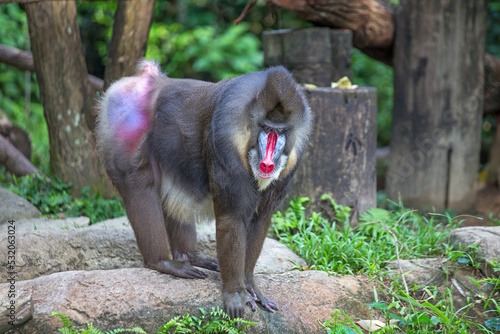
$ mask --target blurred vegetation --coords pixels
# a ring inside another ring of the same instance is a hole
[[[500,58],[500,0],[490,0],[489,7],[487,29],[488,29],[486,51],[491,54],[495,56]]]
[[[3,111],[12,122],[20,126],[29,133],[32,143],[32,161],[41,171],[45,173],[49,172],[49,146],[47,126],[43,114],[43,109],[40,101],[38,85],[34,73],[24,72],[13,67],[0,63],[0,111]],[[21,49],[29,50],[30,46],[26,16],[23,10],[16,4],[9,4],[5,5],[0,5],[0,43],[9,46]]]
[[[82,190],[80,197],[74,199],[71,195],[71,185],[63,182],[55,176],[51,181],[45,177],[38,174],[33,174],[22,178],[10,177],[5,178],[0,175],[0,183],[11,191],[28,200],[39,209],[43,216],[54,218],[61,218],[85,216],[90,219],[91,224],[112,218],[122,217],[126,214],[121,199],[104,199],[98,194],[90,194],[88,186]]]
[[[263,69],[260,38],[263,31],[286,28],[303,28],[311,26],[290,12],[276,8],[271,12],[261,0],[249,11],[242,24],[235,26],[233,22],[242,12],[247,0],[178,0],[174,1],[157,1],[146,56],[157,60],[170,77],[186,77],[214,81]],[[31,135],[33,148],[32,162],[45,173],[50,173],[48,135],[35,76],[0,63],[0,110],[5,112],[8,118],[25,129]],[[111,36],[116,2],[77,1],[78,19],[89,72],[99,77],[103,77],[108,45]],[[378,92],[378,146],[387,146],[390,140],[393,102],[393,72],[391,68],[368,57],[354,49],[352,59],[353,84],[375,86]],[[29,39],[26,18],[21,5],[17,4],[0,5],[0,43],[29,51]],[[500,0],[491,0],[488,22],[487,51],[500,58]],[[483,132],[483,138],[489,138],[496,126],[490,119]]]

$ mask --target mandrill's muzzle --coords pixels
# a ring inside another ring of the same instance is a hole
[[[285,135],[282,134],[278,135],[275,131],[266,132],[262,131],[259,136],[259,147],[261,159],[262,159],[259,166],[262,173],[266,174],[260,176],[264,178],[268,178],[271,176],[269,174],[273,172],[275,165],[275,163],[280,156],[283,151],[286,142]]]

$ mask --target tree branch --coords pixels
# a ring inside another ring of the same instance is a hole
[[[14,174],[19,177],[24,176],[30,174],[41,174],[37,168],[17,149],[4,137],[0,135],[0,164],[5,165],[6,169]]]
[[[11,66],[15,67],[21,70],[35,72],[35,69],[32,52],[22,50],[4,45],[0,44],[0,62],[4,63]],[[104,81],[97,77],[89,74],[88,79],[92,87],[96,91],[102,91],[104,86]]]

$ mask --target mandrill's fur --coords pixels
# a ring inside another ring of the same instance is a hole
[[[220,271],[223,284],[222,292],[226,311],[233,317],[242,317],[246,303],[255,311],[257,301],[270,311],[277,310],[277,304],[262,295],[255,285],[253,271],[269,226],[271,213],[282,200],[307,144],[311,125],[311,111],[304,96],[289,73],[282,66],[215,83],[186,79],[167,78],[154,62],[142,61],[135,76],[123,78],[112,85],[101,100],[96,131],[98,146],[109,176],[123,198],[128,217],[133,227],[139,248],[148,267],[158,271],[188,278],[203,278],[208,275],[194,266]],[[199,257],[196,252],[195,221],[215,219],[216,223],[218,261]]]

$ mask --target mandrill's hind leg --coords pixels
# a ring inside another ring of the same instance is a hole
[[[206,274],[193,267],[189,262],[183,261],[170,260],[170,251],[168,245],[168,237],[160,201],[154,185],[153,172],[146,166],[137,170],[118,173],[108,169],[108,173],[111,177],[120,194],[123,198],[128,217],[133,227],[139,249],[144,259],[146,266],[157,271],[185,278],[205,278]]]
[[[219,266],[217,261],[218,260],[200,257],[196,250],[197,242],[196,231],[196,227],[194,223],[181,223],[165,214],[166,223],[172,254],[174,260],[181,261],[187,261],[192,265],[198,267],[205,268],[210,270],[219,271]]]

